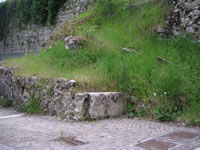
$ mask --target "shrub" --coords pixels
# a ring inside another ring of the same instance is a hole
[[[122,7],[120,7],[122,3],[118,1],[110,0],[97,0],[97,6],[98,10],[97,10],[100,15],[107,16],[107,17],[115,15],[121,8]]]
[[[58,5],[58,2],[54,0],[48,0],[48,22],[52,24],[56,23],[55,22],[55,20],[57,13],[58,12],[54,10],[59,10],[57,9]]]
[[[51,24],[55,24],[56,22],[56,17],[59,10],[67,0],[48,0],[48,22]]]
[[[19,19],[18,23],[21,24],[23,23],[26,24],[31,21],[33,10],[32,11],[33,0],[17,0],[17,8],[19,16],[20,16]]]
[[[164,121],[174,121],[178,115],[182,114],[180,113],[182,112],[178,111],[177,107],[172,107],[160,106],[156,108],[154,112],[155,116],[155,120],[156,119],[163,122]]]
[[[3,107],[8,108],[6,107],[11,107],[12,105],[12,101],[7,98],[3,99],[0,100],[0,105]]]
[[[41,108],[40,107],[40,100],[37,99],[32,96],[29,100],[27,104],[22,105],[18,107],[18,110],[32,114],[38,114],[42,112]]]
[[[48,18],[48,9],[47,11],[48,4],[48,0],[33,0],[33,7],[32,5],[33,13],[32,11],[33,15],[32,17],[33,23],[38,24],[40,24],[45,25]]]

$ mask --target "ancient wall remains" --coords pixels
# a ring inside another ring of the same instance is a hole
[[[46,114],[59,117],[60,119],[69,120],[77,120],[98,119],[102,119],[112,117],[116,117],[122,115],[123,113],[125,102],[124,98],[125,98],[124,94],[116,92],[108,92],[92,93],[88,92],[84,93],[78,93],[72,96],[72,92],[74,88],[78,83],[73,80],[67,80],[62,78],[58,79],[54,79],[40,78],[33,76],[29,78],[27,77],[22,77],[16,76],[12,73],[16,68],[8,68],[0,67],[0,101],[6,98],[12,101],[14,108],[19,108],[20,106],[24,106],[28,104],[32,97],[33,98],[40,101],[40,106],[42,111]]]
[[[11,20],[11,22],[9,25],[9,32],[6,38],[2,41],[0,41],[0,53],[5,52],[22,52],[30,50],[36,50],[47,44],[52,35],[53,31],[57,29],[62,27],[62,24],[66,21],[68,21],[77,16],[81,13],[87,10],[88,6],[91,1],[92,0],[68,0],[65,4],[60,10],[57,16],[57,22],[56,26],[48,26],[28,25],[23,27],[23,29],[19,29],[17,26],[16,19],[14,16]]]
[[[173,35],[177,36],[181,34],[185,34],[188,33],[192,35],[196,40],[200,42],[200,0],[171,0],[172,5],[172,9],[171,13],[167,19],[170,27],[172,30]]]

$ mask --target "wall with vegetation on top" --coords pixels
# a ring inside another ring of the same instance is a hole
[[[63,23],[77,16],[81,13],[87,10],[88,5],[91,0],[61,0],[57,1],[53,0],[44,0],[40,1],[32,0],[15,0],[11,1],[8,1],[0,5],[0,29],[1,27],[0,36],[0,52],[19,52],[17,51],[24,52],[30,50],[35,50],[47,44],[53,33],[55,29],[62,28]],[[60,3],[63,6],[59,6]],[[58,11],[52,11],[56,9]]]
[[[30,113],[43,113],[51,115],[56,116],[61,119],[68,120],[77,120],[98,119],[102,119],[110,117],[116,117],[122,115],[124,108],[125,101],[124,98],[124,94],[116,92],[84,93],[78,93],[73,96],[73,90],[77,83],[75,80],[68,80],[61,78],[57,79],[47,78],[41,78],[34,76],[28,78],[26,77],[14,76],[13,71],[17,68],[6,68],[0,67],[0,106],[4,101],[4,104],[9,102],[9,104],[18,110],[23,111]]]

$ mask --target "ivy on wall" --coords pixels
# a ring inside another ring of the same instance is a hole
[[[18,21],[18,25],[27,24],[31,23],[32,24],[42,25],[44,26],[48,24],[55,24],[56,22],[56,17],[59,10],[67,0],[7,0],[6,2],[0,3],[0,40],[3,40],[6,36],[8,32],[8,26],[11,18],[14,14],[16,16]]]

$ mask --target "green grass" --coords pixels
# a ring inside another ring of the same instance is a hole
[[[199,117],[200,107],[195,103],[199,104],[199,96],[200,82],[199,71],[200,44],[195,44],[190,38],[180,37],[175,39],[171,38],[159,40],[157,36],[152,33],[152,28],[159,24],[164,25],[164,15],[169,9],[167,5],[163,6],[159,6],[154,3],[150,3],[140,6],[136,6],[128,4],[129,7],[124,8],[121,0],[114,3],[114,4],[99,6],[91,13],[91,9],[80,17],[81,19],[95,13],[95,15],[88,21],[75,26],[75,35],[81,35],[88,38],[87,44],[82,48],[77,49],[73,51],[67,51],[64,47],[64,40],[57,41],[56,45],[49,49],[43,50],[37,55],[28,55],[24,57],[6,61],[6,66],[16,66],[20,68],[15,74],[26,76],[36,75],[44,77],[63,77],[69,79],[76,79],[80,84],[78,88],[74,92],[85,91],[121,91],[136,96],[139,102],[135,102],[135,104],[127,104],[131,115],[140,115],[136,108],[137,103],[143,103],[150,104],[152,108],[151,112],[142,111],[142,116],[154,117],[159,120],[164,121],[173,120],[182,113],[188,119],[192,121]],[[161,63],[156,60],[158,56],[162,57],[172,63],[169,64]],[[136,52],[124,52],[120,48],[130,48]],[[117,11],[108,11],[107,7],[112,9],[112,5],[117,6]],[[191,111],[194,107],[197,115],[193,116]],[[131,105],[134,109],[130,109]]]

